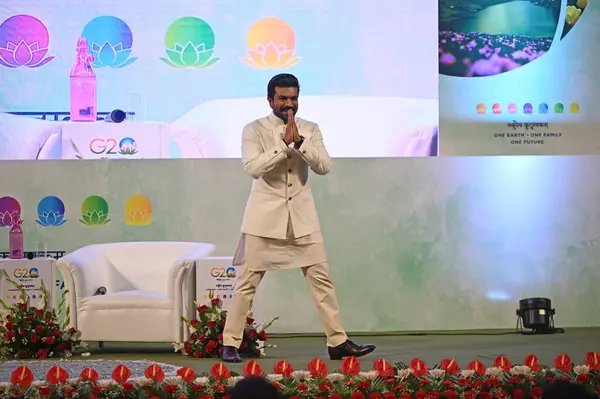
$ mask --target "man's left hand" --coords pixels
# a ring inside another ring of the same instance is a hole
[[[293,132],[293,142],[298,143],[301,139],[300,135],[298,129],[298,128],[295,122],[294,115],[292,110],[288,110],[288,124],[290,124],[290,126]]]

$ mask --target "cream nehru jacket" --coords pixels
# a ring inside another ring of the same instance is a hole
[[[300,135],[305,137],[300,149],[295,149],[294,142],[287,147],[283,139],[286,126],[281,119],[272,114],[256,120],[245,126],[242,137],[242,159],[244,168],[254,179],[251,191],[247,203],[242,224],[241,233],[267,238],[286,239],[288,220],[291,220],[295,239],[320,231],[320,224],[308,179],[311,168],[316,174],[325,175],[331,170],[332,160],[325,147],[322,135],[317,124],[299,118],[295,118]]]

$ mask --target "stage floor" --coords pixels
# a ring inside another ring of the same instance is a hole
[[[462,334],[442,332],[425,335],[390,335],[366,336],[358,334],[350,337],[359,343],[371,343],[377,345],[377,351],[361,359],[363,369],[370,369],[376,358],[383,357],[392,364],[401,361],[408,364],[412,358],[418,357],[431,366],[446,358],[454,358],[461,367],[465,367],[470,361],[478,359],[490,367],[497,355],[505,355],[514,363],[522,364],[529,353],[537,355],[541,363],[552,367],[554,358],[561,353],[567,353],[575,364],[583,364],[586,353],[590,351],[600,352],[600,328],[567,329],[565,334],[543,335],[531,335],[501,334],[484,331],[473,331]],[[193,359],[174,352],[172,346],[160,344],[105,343],[103,348],[99,348],[96,343],[88,343],[91,356],[83,359],[140,360],[144,359],[181,366],[189,366],[200,372],[209,371],[211,366],[218,362],[218,359]],[[330,370],[340,369],[340,361],[330,361],[327,355],[324,337],[292,337],[272,336],[268,343],[277,345],[277,348],[268,348],[266,355],[258,361],[265,372],[270,372],[277,361],[288,360],[295,369],[306,369],[308,362],[318,356],[328,364]],[[227,366],[233,371],[242,372],[243,364]]]

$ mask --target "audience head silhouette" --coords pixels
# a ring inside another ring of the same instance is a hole
[[[230,399],[282,399],[284,398],[274,386],[267,380],[261,377],[246,377],[235,384],[229,391],[228,395]]]
[[[597,398],[597,395],[590,391],[588,387],[570,382],[566,381],[561,381],[559,380],[550,385],[550,386],[543,396],[544,399],[588,399]]]

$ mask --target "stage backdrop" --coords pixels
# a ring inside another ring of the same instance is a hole
[[[597,304],[600,275],[600,180],[593,177],[600,168],[600,157],[539,157],[393,158],[375,160],[335,159],[332,173],[326,177],[312,176],[313,188],[346,328],[352,331],[377,331],[488,328],[512,328],[516,325],[515,312],[520,297],[548,296],[557,310],[557,323],[562,326],[600,326]],[[216,255],[231,256],[236,248],[242,216],[251,181],[238,160],[147,160],[139,161],[50,161],[44,162],[8,161],[0,163],[0,220],[5,224],[7,211],[22,211],[27,251],[40,248],[72,250],[93,243],[142,240],[186,240],[216,243]],[[320,332],[321,326],[300,269],[268,274],[261,289],[267,302],[266,315],[282,317],[273,327],[276,332]],[[8,227],[0,229],[0,250],[8,249]]]
[[[600,1],[590,0],[439,0],[440,33],[439,37],[440,105],[440,154],[445,155],[475,155],[536,154],[561,155],[600,154],[600,137],[598,130],[600,115],[597,108],[600,103],[600,82],[596,77],[600,53],[594,50],[600,40]]]

